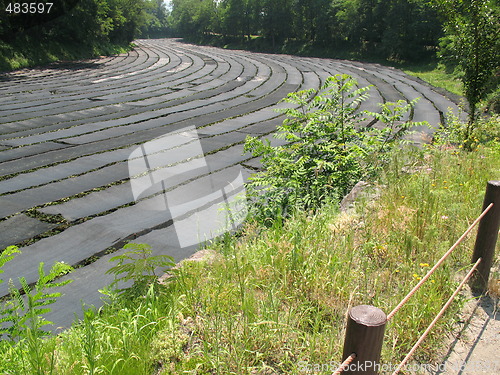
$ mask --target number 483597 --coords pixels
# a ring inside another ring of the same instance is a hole
[[[38,13],[38,14],[43,13],[49,13],[54,3],[8,3],[5,9],[6,13],[12,13],[17,14],[21,13],[25,14],[29,13],[33,14]]]

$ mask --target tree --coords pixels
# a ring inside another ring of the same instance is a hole
[[[420,59],[429,57],[428,46],[436,46],[441,35],[441,26],[433,10],[428,3],[420,0],[393,0],[387,3],[389,8],[386,11],[384,27],[381,44],[383,50],[386,57],[398,60],[409,60],[416,61]]]
[[[291,0],[264,0],[262,9],[263,25],[263,35],[271,39],[273,48],[275,48],[277,42],[281,42],[292,34],[292,5]]]
[[[381,41],[381,38],[385,30],[386,16],[389,5],[387,1],[383,0],[357,0],[354,9],[355,13],[350,15],[350,21],[352,25],[351,29],[352,31],[350,36],[351,40],[360,44],[364,47],[373,48],[377,48]]]
[[[146,21],[142,28],[139,36],[148,38],[151,37],[163,37],[167,36],[170,32],[168,22],[169,12],[164,1],[162,0],[147,0],[145,5],[146,5],[145,11],[146,13]]]
[[[217,1],[213,0],[172,0],[171,25],[180,36],[198,37],[211,32],[216,32],[218,28],[217,19]]]
[[[112,12],[116,15],[113,19],[114,26],[110,33],[110,40],[121,43],[126,42],[131,42],[138,33],[141,27],[146,23],[147,19],[145,11],[145,0],[106,0]]]
[[[330,16],[331,0],[299,0],[294,7],[296,16],[295,15],[296,21],[294,27],[296,36],[301,40],[317,42],[318,40],[322,43],[324,43],[331,38],[330,31]]]
[[[244,36],[246,29],[245,21],[248,13],[247,1],[243,0],[222,0],[221,6],[223,9],[223,14],[222,21],[223,25],[222,28],[225,35]]]
[[[462,72],[461,78],[464,85],[465,95],[469,105],[469,119],[465,134],[466,149],[471,147],[471,135],[476,123],[477,115],[477,108],[480,101],[485,98],[488,93],[492,88],[491,82],[500,69],[500,43],[498,37],[500,33],[500,8],[497,1],[485,0],[433,0],[445,22],[446,40],[444,54],[449,56],[456,61]]]

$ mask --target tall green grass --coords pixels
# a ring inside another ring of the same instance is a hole
[[[43,340],[41,366],[58,374],[298,374],[307,366],[318,369],[317,373],[327,374],[341,358],[346,313],[350,307],[360,304],[372,304],[389,313],[429,268],[456,240],[480,212],[486,181],[500,177],[500,147],[495,143],[490,147],[480,147],[476,152],[466,153],[450,147],[431,147],[420,149],[407,149],[395,153],[389,166],[372,185],[372,194],[360,199],[349,213],[339,213],[336,204],[327,205],[316,214],[298,213],[287,221],[276,220],[270,229],[249,222],[237,236],[228,235],[209,246],[221,255],[212,262],[187,262],[177,270],[162,289],[150,289],[145,296],[130,301],[111,294],[115,302],[99,312],[87,310],[84,320],[58,336]],[[470,262],[473,234],[455,252],[431,279],[388,324],[382,358],[383,363],[397,363],[411,347],[450,295]],[[1,341],[1,373],[30,375],[31,368],[21,360],[30,349],[25,340],[15,344]],[[425,363],[431,362],[461,305],[459,300],[450,309],[418,351],[415,360]]]
[[[406,73],[415,76],[423,80],[436,87],[442,88],[456,95],[463,96],[464,92],[463,84],[457,76],[443,65],[436,62],[429,62],[431,63],[413,64],[404,64],[399,67]]]

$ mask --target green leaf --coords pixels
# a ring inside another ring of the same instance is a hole
[[[9,246],[0,253],[0,274],[5,272],[2,269],[3,266],[14,258],[16,254],[21,253],[17,247],[15,246]],[[0,284],[4,282],[1,278],[0,280]]]
[[[123,248],[129,250],[123,254],[113,257],[109,260],[118,264],[106,271],[107,274],[115,274],[115,279],[110,287],[116,287],[117,283],[124,282],[133,281],[132,287],[118,289],[119,295],[136,295],[145,292],[145,288],[150,284],[158,284],[158,279],[156,273],[156,269],[161,268],[164,272],[169,268],[173,267],[175,263],[172,257],[165,255],[159,255],[153,256],[151,247],[146,244],[140,244],[130,243]]]

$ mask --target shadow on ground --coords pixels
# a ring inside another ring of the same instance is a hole
[[[456,375],[465,375],[471,373],[471,369],[467,369],[465,364],[469,364],[475,371],[478,364],[483,363],[485,368],[488,369],[488,360],[491,361],[496,358],[496,353],[491,353],[492,339],[491,335],[496,336],[497,341],[500,329],[500,308],[499,299],[488,296],[481,296],[475,295],[474,297],[478,298],[475,303],[471,306],[471,310],[466,321],[460,322],[463,326],[457,333],[442,361],[437,364],[438,369],[433,375],[451,374],[450,370],[459,365],[457,369]]]

